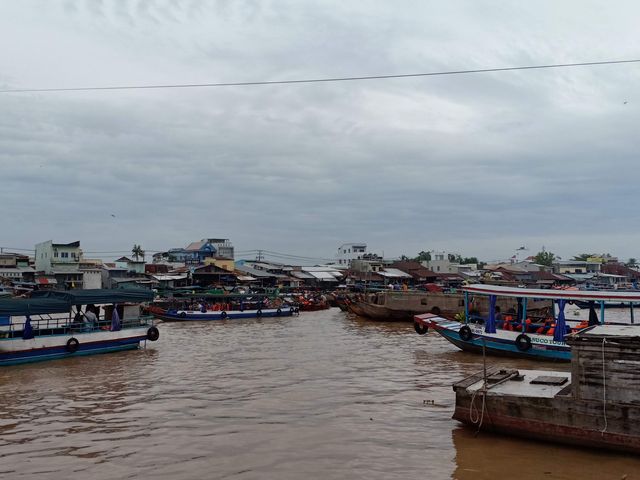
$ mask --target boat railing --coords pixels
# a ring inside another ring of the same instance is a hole
[[[112,319],[101,317],[95,322],[92,325],[84,322],[75,322],[74,319],[68,316],[62,317],[55,317],[46,314],[31,319],[31,326],[33,331],[34,337],[54,335],[59,335],[81,333],[90,333],[100,331],[107,331],[111,330],[112,324]],[[26,322],[26,317],[21,317],[17,322],[14,318],[8,325],[0,326],[0,339],[17,338],[22,338]],[[120,320],[120,330],[135,328],[153,325],[154,319],[153,315],[143,315],[134,317],[126,317]]]

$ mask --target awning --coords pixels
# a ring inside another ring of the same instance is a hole
[[[250,276],[246,276],[238,275],[236,278],[241,281],[251,281],[258,280],[255,278]]]
[[[56,279],[54,278],[50,278],[38,277],[40,278],[36,278],[36,283],[39,285],[54,285],[58,283]]]
[[[61,300],[67,302],[69,306],[74,305],[122,303],[129,302],[138,303],[152,301],[154,296],[150,290],[129,288],[130,289],[91,289],[87,290],[51,291],[37,291],[32,293],[32,299],[39,298],[43,298]]]

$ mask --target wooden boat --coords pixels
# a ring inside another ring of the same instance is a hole
[[[640,363],[640,325],[599,325],[566,337],[572,350],[571,373],[553,371],[493,369],[473,375],[455,384],[456,403],[453,418],[478,430],[490,431],[547,441],[586,446],[591,450],[610,449],[640,454],[640,371],[637,367]]]
[[[35,292],[33,298],[0,299],[0,365],[6,365],[139,348],[140,343],[147,340],[154,341],[159,338],[159,331],[153,324],[153,317],[141,315],[140,304],[154,299],[151,290],[83,290]],[[90,307],[101,305],[97,316],[81,312],[83,304]]]
[[[485,349],[487,354],[528,358],[567,361],[571,359],[570,349],[564,340],[567,334],[591,326],[604,323],[606,310],[601,306],[599,319],[594,307],[590,310],[589,320],[566,320],[564,312],[565,305],[574,300],[591,301],[595,304],[610,301],[623,301],[630,305],[631,322],[633,322],[633,303],[640,301],[640,292],[591,291],[527,289],[478,284],[463,288],[465,299],[465,311],[462,322],[431,314],[418,315],[414,317],[414,327],[419,334],[425,334],[430,328],[461,349],[467,351],[480,353]],[[490,304],[497,305],[497,296],[517,299],[520,306],[517,311],[496,317],[496,310],[491,308],[488,316],[471,315],[470,307],[472,300],[480,296],[488,297]],[[532,301],[546,300],[550,306],[547,311],[530,312],[528,306]],[[554,310],[550,305],[557,305]]]
[[[430,313],[444,317],[451,318],[462,311],[464,307],[464,294],[460,292],[431,291],[427,292],[409,291],[390,291],[386,290],[366,295],[361,295],[351,305],[351,310],[358,315],[381,321],[413,321],[415,315]],[[487,298],[478,298],[474,304],[474,308],[481,312],[487,313],[489,308],[489,302]],[[497,305],[506,311],[516,306],[514,299],[504,298]]]

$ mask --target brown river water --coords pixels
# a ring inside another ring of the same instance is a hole
[[[640,478],[640,459],[629,455],[598,452],[473,432],[452,419],[454,395],[450,384],[482,368],[482,356],[463,353],[436,335],[417,336],[411,324],[370,322],[334,309],[285,318],[160,325],[161,339],[141,350],[0,368],[0,479],[50,478],[55,479],[389,479],[605,479]],[[489,358],[487,363],[525,368],[566,369],[566,365]]]

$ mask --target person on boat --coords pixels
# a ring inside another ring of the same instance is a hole
[[[501,311],[499,306],[496,306],[494,310],[495,314],[495,320],[498,321],[502,321],[502,316]]]
[[[95,305],[88,305],[84,313],[83,318],[83,326],[85,331],[90,331],[95,329],[98,321],[98,318],[95,313],[96,309]]]

